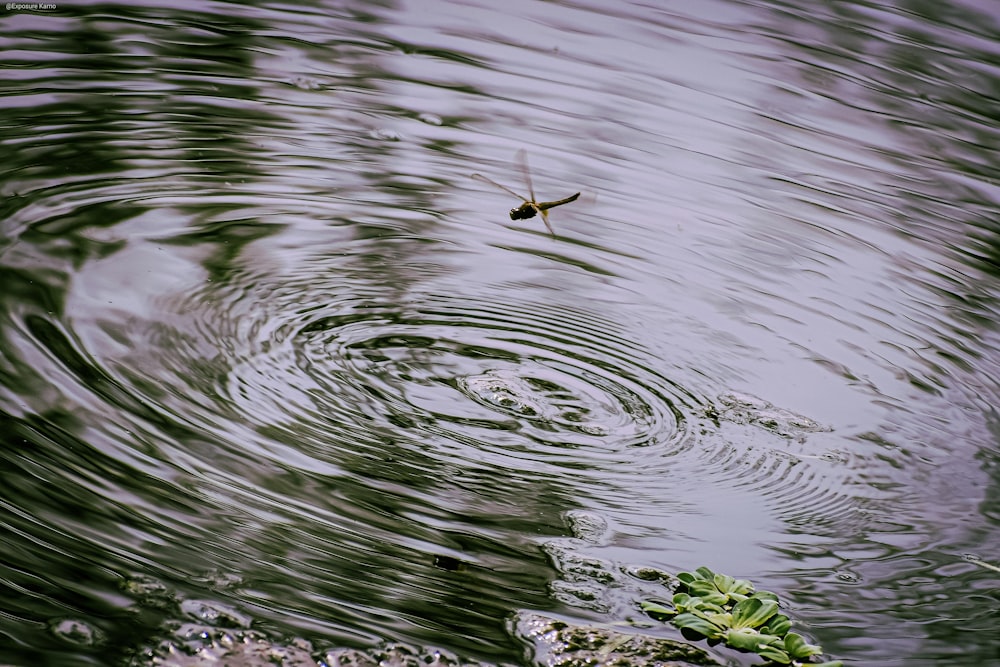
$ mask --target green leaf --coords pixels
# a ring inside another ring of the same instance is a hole
[[[728,593],[734,585],[736,581],[733,577],[723,574],[716,574],[713,578],[713,583],[716,588],[723,593]]]
[[[761,635],[754,630],[730,630],[726,632],[724,638],[727,644],[733,648],[741,650],[756,652],[763,646],[767,645],[767,642],[763,640]]]
[[[727,609],[722,606],[708,602],[700,598],[692,598],[691,603],[687,610],[703,617],[707,615],[714,614],[728,613]]]
[[[687,586],[692,582],[701,578],[694,573],[690,572],[679,572],[675,577],[680,581],[682,585]]]
[[[785,651],[778,647],[771,644],[759,646],[756,652],[760,656],[775,663],[786,665],[791,663],[792,659]],[[818,667],[813,664],[808,667]]]
[[[699,616],[707,620],[721,629],[727,629],[731,627],[733,623],[733,618],[731,614],[727,612],[715,613],[704,613],[694,612]]]
[[[785,650],[793,657],[800,660],[814,655],[818,655],[822,653],[822,649],[816,645],[808,644],[802,636],[795,633],[790,633],[785,637],[784,644]]]
[[[762,600],[771,600],[777,602],[779,601],[778,596],[772,592],[768,591],[757,591],[751,596]]]
[[[727,605],[730,601],[727,596],[717,591],[710,592],[707,592],[699,596],[703,603],[706,604],[722,607]]]
[[[716,595],[720,593],[712,581],[696,580],[687,586],[688,592],[694,596],[699,597],[710,594]]]
[[[843,662],[838,660],[836,661],[831,661],[820,663],[809,663],[809,667],[843,667]]]
[[[701,617],[691,613],[682,613],[673,618],[672,624],[681,629],[687,628],[694,631],[710,639],[716,639],[722,636],[722,630],[707,620]]]
[[[748,598],[748,596],[735,592],[731,591],[727,594],[731,602],[736,603]]]
[[[767,624],[764,627],[760,628],[761,632],[765,632],[782,637],[784,637],[792,627],[792,623],[787,616],[781,614],[777,614],[769,620]]]
[[[778,606],[777,602],[770,600],[762,600],[758,598],[750,597],[736,604],[733,610],[733,628],[758,628],[764,624],[777,613]]]
[[[677,609],[682,611],[697,607],[700,602],[700,600],[691,596],[687,593],[676,593],[672,598],[672,602]]]
[[[679,613],[676,609],[668,607],[658,603],[649,601],[642,601],[640,604],[641,609],[646,613],[656,618],[659,617],[671,617]]]
[[[690,586],[693,582],[703,581],[712,582],[714,579],[714,573],[706,567],[702,566],[693,572],[681,572],[677,574],[678,580],[685,586]]]
[[[729,602],[729,598],[718,591],[712,583],[698,581],[689,586],[687,592],[694,598],[700,599],[702,602],[720,606],[724,605]]]
[[[772,635],[760,634],[750,629],[731,630],[726,633],[724,638],[728,646],[738,650],[754,652],[774,662],[782,664],[790,664],[793,660],[782,647],[780,638]]]
[[[715,574],[713,581],[714,585],[720,592],[736,599],[742,599],[748,596],[753,590],[752,584],[747,580],[739,580],[724,574]]]
[[[746,596],[754,592],[754,588],[753,584],[749,580],[737,579],[730,590],[730,594],[735,594],[743,596]]]

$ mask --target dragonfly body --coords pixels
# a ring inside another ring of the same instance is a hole
[[[582,194],[578,192],[571,196],[560,200],[549,202],[537,202],[527,201],[517,208],[510,210],[510,218],[513,220],[521,220],[533,218],[537,213],[546,211],[551,208],[573,202]]]
[[[548,209],[575,201],[580,196],[579,192],[563,199],[545,202],[536,202],[525,153],[522,149],[517,152],[517,158],[520,165],[529,190],[530,199],[518,194],[512,190],[480,174],[472,174],[472,177],[492,185],[524,201],[519,207],[510,210],[510,220],[523,220],[532,218],[539,214],[551,235],[556,236],[549,222],[547,213]]]

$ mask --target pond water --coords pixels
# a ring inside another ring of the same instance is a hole
[[[637,603],[655,588],[638,573],[712,567],[776,592],[806,635],[848,665],[1000,665],[1000,573],[981,565],[1000,564],[1000,10],[995,2],[563,1],[162,3],[58,3],[53,8],[8,6],[1,18],[0,346],[0,665],[118,665],[138,662],[190,626],[236,627],[322,651],[395,645],[493,664],[528,665],[516,618],[530,611],[585,624],[642,619]],[[582,197],[550,211],[554,237],[538,219],[510,221],[517,199],[468,176],[476,171],[521,193],[520,149],[526,149],[538,198]],[[718,652],[727,664],[747,664],[747,656]]]

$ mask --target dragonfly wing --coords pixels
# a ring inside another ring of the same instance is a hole
[[[536,202],[535,195],[528,165],[526,151],[523,149],[519,149],[516,154],[515,158],[521,170],[527,186],[531,202]]]
[[[555,233],[550,223],[548,218],[548,214],[547,210],[538,208],[536,207],[540,214],[543,221],[551,236],[556,237]]]
[[[473,173],[469,177],[482,181],[502,190],[523,201],[529,201],[523,197],[523,196],[504,186],[478,173]]]

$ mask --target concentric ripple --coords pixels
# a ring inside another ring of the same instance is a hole
[[[524,419],[530,423],[551,424],[564,431],[599,437],[609,435],[612,430],[608,425],[614,420],[613,426],[626,428],[632,423],[638,432],[649,426],[648,414],[641,414],[648,408],[635,396],[624,395],[627,390],[619,386],[599,386],[600,378],[592,385],[579,385],[576,377],[570,373],[562,373],[540,366],[536,373],[512,369],[494,369],[480,375],[463,378],[460,385],[469,395],[485,404]],[[631,406],[612,402],[615,397],[622,399],[631,398]],[[627,407],[635,408],[628,412]]]
[[[599,459],[632,460],[635,449],[652,447],[668,453],[682,441],[694,398],[645,364],[641,352],[594,314],[525,305],[493,304],[471,308],[466,302],[433,296],[400,308],[380,306],[369,300],[345,300],[315,312],[280,344],[247,359],[231,373],[225,392],[242,407],[245,417],[272,431],[279,428],[312,433],[321,452],[325,443],[350,441],[356,447],[377,447],[380,441],[410,438],[424,446],[433,439],[435,455],[479,460],[490,454],[579,465],[581,451]]]

